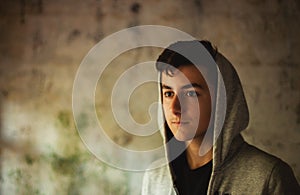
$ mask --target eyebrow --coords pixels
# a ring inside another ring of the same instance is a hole
[[[162,84],[162,89],[173,89],[171,87],[164,84]]]
[[[197,83],[192,83],[185,85],[182,87],[181,88],[181,89],[196,88],[204,89],[205,88],[201,85]],[[171,89],[173,88],[164,84],[162,84],[162,88],[165,89]]]
[[[188,84],[182,87],[182,89],[193,88],[198,88],[203,89],[205,88],[201,85],[197,83],[192,83]]]

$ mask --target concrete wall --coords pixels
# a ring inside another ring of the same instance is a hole
[[[256,146],[281,158],[291,165],[300,182],[300,160],[299,156],[300,142],[300,81],[299,74],[300,28],[298,24],[300,17],[300,4],[297,0],[281,1],[261,0],[239,1],[214,0],[210,1],[193,0],[164,0],[140,1],[126,0],[122,1],[96,0],[77,1],[71,0],[58,1],[32,0],[0,1],[0,96],[1,165],[0,194],[138,194],[140,189],[142,173],[127,172],[111,167],[100,161],[88,151],[77,133],[72,116],[72,88],[76,73],[82,59],[94,45],[107,36],[119,30],[137,25],[150,24],[164,25],[177,28],[190,34],[195,37],[212,41],[218,48],[235,66],[241,78],[249,105],[251,117],[250,125],[244,133],[245,138]],[[115,75],[104,77],[97,93],[96,109],[103,110],[108,114],[98,116],[103,122],[108,135],[119,145],[135,150],[156,147],[162,143],[158,133],[146,139],[125,133],[115,122],[111,113],[108,99],[104,90],[110,90],[118,75],[130,65],[150,59],[154,60],[161,49],[142,49],[129,52],[112,64],[125,64],[107,71],[107,75]],[[148,115],[143,114],[157,94],[147,95],[137,89],[132,106],[134,110],[138,108],[139,112],[133,113],[135,120],[143,122],[149,120]],[[146,106],[138,103],[141,98],[147,102]]]

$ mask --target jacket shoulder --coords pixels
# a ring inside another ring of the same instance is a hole
[[[249,144],[245,143],[241,149],[237,156],[237,160],[246,161],[248,162],[250,166],[254,166],[254,167],[266,169],[264,168],[268,167],[270,168],[269,171],[271,170],[273,166],[282,164],[286,164],[286,163],[282,161],[282,160],[275,156],[265,152],[261,150],[256,147]]]
[[[219,188],[226,192],[230,192],[234,194],[233,192],[240,194],[300,194],[299,186],[291,168],[289,165],[280,159],[257,148],[249,144],[245,143],[229,162],[225,163],[223,167],[216,173],[216,177],[219,182]]]

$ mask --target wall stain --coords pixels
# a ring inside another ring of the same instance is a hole
[[[42,14],[44,10],[44,5],[43,0],[20,0],[20,22],[21,24],[25,24],[26,20],[26,15],[29,14]]]
[[[129,145],[132,140],[133,140],[133,136],[123,133],[125,134],[117,135],[116,135],[112,138],[114,142],[118,144],[118,145],[125,146]]]
[[[80,158],[80,154],[75,154],[68,156],[61,156],[55,153],[54,152],[51,156],[51,165],[54,171],[60,174],[67,175],[75,175],[79,166],[81,161]]]
[[[78,119],[76,120],[77,128],[80,132],[81,131],[88,127],[88,115],[85,113],[81,113],[79,117],[75,119]]]
[[[69,128],[70,126],[70,113],[67,111],[60,111],[58,114],[57,119],[58,117],[58,120],[63,127],[65,128]]]
[[[32,87],[32,95],[35,96],[41,96],[45,90],[46,76],[47,75],[43,72],[35,68],[31,70],[31,77],[29,85]]]
[[[27,154],[24,156],[24,158],[25,162],[29,165],[32,165],[33,164],[35,160],[31,155]]]
[[[35,54],[39,53],[42,47],[45,43],[44,38],[43,40],[43,36],[40,30],[38,28],[38,31],[37,29],[33,35],[32,40],[33,42],[32,47],[33,51]]]
[[[32,176],[30,171],[18,168],[10,171],[9,170],[8,177],[8,178],[12,180],[17,185],[16,189],[16,193],[19,194],[28,194],[37,195],[42,194],[41,192],[32,185],[30,181],[31,181]]]
[[[136,2],[132,4],[130,8],[131,12],[135,14],[138,14],[140,10],[141,6],[139,3]]]
[[[1,93],[4,97],[8,97],[9,93],[7,89],[6,91],[5,89],[1,91]]]
[[[103,24],[104,17],[105,15],[102,10],[101,1],[97,6],[96,10],[96,14],[95,15],[97,23],[96,30],[96,31],[93,37],[92,37],[95,43],[98,43],[104,35],[102,28]]]
[[[74,29],[74,30],[70,32],[67,40],[68,43],[72,42],[81,35],[81,31],[77,29]]]
[[[202,2],[201,0],[194,0],[194,2],[199,12],[202,12],[203,11],[203,7]]]
[[[131,27],[137,26],[141,23],[140,22],[138,15],[140,11],[141,7],[142,6],[138,3],[136,2],[132,4],[131,3],[130,10],[132,14],[133,12],[133,16],[131,21],[128,22],[130,23],[126,26],[130,28]]]

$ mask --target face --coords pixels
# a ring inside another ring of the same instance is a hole
[[[166,121],[170,129],[177,140],[182,141],[188,141],[194,139],[202,139],[204,136],[209,124],[211,112],[211,99],[208,86],[199,70],[195,66],[191,65],[184,65],[173,71],[173,75],[169,75],[164,72],[162,74],[162,97],[163,109]]]

